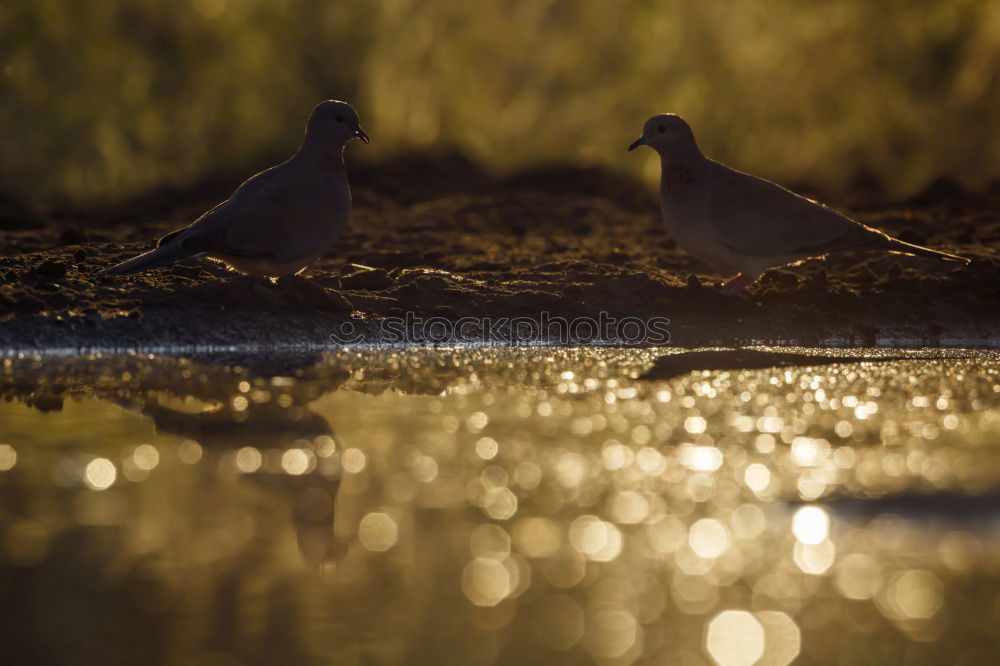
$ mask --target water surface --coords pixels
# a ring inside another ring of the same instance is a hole
[[[1000,363],[995,353],[948,352],[958,358],[690,373],[660,382],[639,379],[663,350],[575,349],[465,350],[349,352],[264,362],[136,357],[3,361],[0,388],[0,579],[4,588],[2,663],[307,664],[887,664],[993,664],[1000,620]]]

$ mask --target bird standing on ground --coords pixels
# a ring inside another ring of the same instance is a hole
[[[769,269],[838,251],[871,249],[927,257],[969,264],[966,258],[901,241],[875,229],[865,226],[822,204],[796,194],[773,183],[732,169],[704,156],[698,147],[691,128],[681,117],[673,114],[660,114],[647,119],[641,136],[629,146],[629,151],[645,144],[658,152],[662,165],[661,190],[661,212],[668,231],[688,254],[730,274],[737,273],[725,285],[726,293],[738,293]]]
[[[317,105],[310,116],[303,141],[297,152],[286,162],[261,172],[244,182],[228,199],[208,211],[189,226],[160,238],[157,248],[102,271],[101,275],[127,275],[171,264],[180,260],[203,256],[223,262],[235,270],[257,277],[281,277],[297,273],[321,256],[336,240],[346,224],[351,208],[351,197],[343,156],[345,145],[355,137],[367,144],[370,139],[361,129],[356,111],[346,102],[328,100]]]

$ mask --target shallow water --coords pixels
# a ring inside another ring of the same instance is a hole
[[[638,379],[663,350],[464,350],[353,352],[239,365],[217,358],[196,361],[151,357],[6,360],[0,384],[0,554],[2,663],[297,664],[788,664],[988,664],[1000,648],[1000,358],[994,352],[947,352],[957,358],[739,371],[694,372],[662,382]]]

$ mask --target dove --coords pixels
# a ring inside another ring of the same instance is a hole
[[[225,263],[232,269],[257,278],[281,277],[296,274],[321,256],[336,240],[346,225],[351,209],[351,197],[343,156],[345,145],[356,138],[367,144],[370,140],[360,126],[357,113],[351,105],[342,101],[326,100],[317,105],[311,113],[301,145],[295,154],[284,163],[256,174],[237,188],[227,200],[212,208],[188,226],[159,238],[157,248],[102,271],[100,275],[127,275],[168,265],[184,259],[203,257]]]
[[[648,119],[639,138],[628,147],[629,151],[644,145],[654,149],[661,158],[661,214],[668,231],[688,254],[730,275],[736,274],[723,285],[726,293],[737,294],[771,268],[800,262],[806,259],[846,250],[879,250],[969,264],[969,259],[902,241],[855,221],[831,208],[766,180],[730,168],[705,156],[698,147],[692,130],[685,120],[674,114],[659,114]]]

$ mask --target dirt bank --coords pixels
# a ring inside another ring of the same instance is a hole
[[[215,264],[199,260],[127,278],[97,278],[100,269],[150,247],[155,237],[187,223],[230,191],[239,179],[218,177],[193,188],[163,192],[136,201],[90,210],[55,209],[39,213],[0,198],[0,349],[19,351],[95,348],[142,349],[246,345],[323,345],[335,333],[358,340],[375,340],[389,317],[439,318],[439,327],[466,317],[490,317],[495,337],[506,317],[596,318],[602,310],[612,317],[667,318],[671,344],[686,346],[747,341],[817,343],[833,339],[864,344],[909,340],[937,344],[953,339],[993,338],[1000,315],[1000,186],[974,195],[942,181],[905,203],[880,203],[868,193],[865,208],[850,211],[857,219],[909,241],[958,252],[975,260],[969,267],[889,254],[851,253],[770,272],[741,299],[720,294],[721,277],[681,252],[660,226],[655,193],[640,185],[594,169],[550,168],[499,181],[458,157],[400,159],[392,169],[370,167],[351,172],[356,209],[341,243],[306,272],[310,282],[294,279],[271,286],[252,285]],[[490,335],[473,324],[461,328],[468,339]]]

